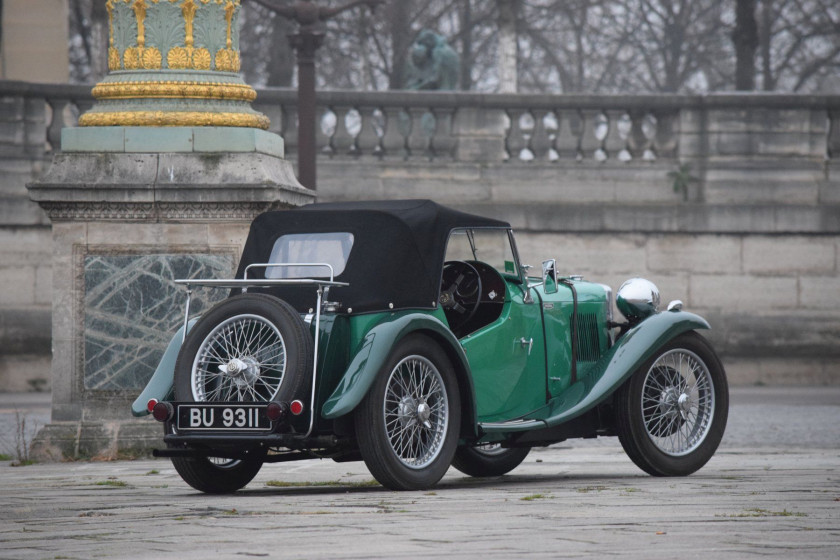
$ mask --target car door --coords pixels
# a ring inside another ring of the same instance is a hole
[[[543,332],[539,297],[535,290],[515,283],[507,282],[506,302],[500,317],[493,323],[460,340],[470,364],[475,388],[477,413],[479,422],[494,422],[514,419],[538,408],[546,403],[546,390],[545,342]],[[530,297],[525,298],[526,290],[530,290]]]

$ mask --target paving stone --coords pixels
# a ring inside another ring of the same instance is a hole
[[[615,556],[652,559],[691,558],[739,559],[749,557],[835,559],[840,542],[837,520],[840,474],[840,424],[834,421],[840,411],[840,388],[782,388],[753,387],[733,390],[728,429],[719,451],[703,469],[686,478],[650,477],[631,464],[615,438],[576,440],[533,450],[521,466],[502,478],[472,479],[451,468],[439,485],[423,492],[392,492],[375,483],[363,463],[335,463],[326,459],[267,465],[245,489],[232,495],[208,496],[193,490],[182,481],[168,460],[69,462],[16,467],[1,461],[0,557],[25,560],[48,558],[122,558],[175,557],[187,560],[248,557],[321,558],[412,558],[435,555],[457,558],[601,558]],[[22,408],[31,414],[49,405],[18,398]],[[0,419],[10,417],[10,398],[0,394]]]

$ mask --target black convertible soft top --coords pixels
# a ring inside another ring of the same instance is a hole
[[[350,283],[348,287],[333,288],[329,295],[330,301],[340,302],[345,313],[349,308],[355,313],[414,308],[432,308],[436,303],[447,241],[451,230],[459,228],[511,228],[508,223],[450,209],[429,200],[393,200],[340,203],[323,203],[304,206],[298,209],[266,212],[256,217],[252,223],[236,276],[242,278],[246,266],[255,263],[268,263],[276,239],[288,234],[348,232],[354,235],[354,242],[344,270],[335,280]],[[301,313],[315,306],[315,289],[311,286],[283,286],[248,290],[269,293],[287,301]],[[264,278],[262,269],[253,269],[248,273],[250,278]]]

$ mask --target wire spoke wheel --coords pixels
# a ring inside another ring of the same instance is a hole
[[[217,304],[196,322],[185,338],[175,365],[175,398],[182,402],[250,402],[287,401],[305,395],[312,371],[313,341],[308,327],[288,303],[269,295],[245,293],[231,297]],[[214,456],[211,449],[208,457],[173,457],[172,462],[179,474],[189,485],[203,492],[218,494],[233,492],[247,485],[260,470],[266,451],[246,441],[237,446],[226,446],[225,452],[233,451],[244,458],[227,458]]]
[[[283,337],[278,328],[264,317],[248,314],[234,316],[218,324],[205,338],[196,354],[192,369],[191,381],[192,395],[196,401],[270,401],[275,397],[283,381],[286,369],[286,347]]]
[[[699,470],[713,456],[723,436],[728,416],[728,386],[723,366],[709,343],[696,332],[690,331],[673,338],[662,347],[626,381],[614,396],[616,431],[623,448],[632,461],[644,471],[655,476],[684,476]]]
[[[682,349],[675,349],[660,356],[649,369],[643,384],[641,406],[645,427],[649,438],[658,449],[671,456],[681,456],[692,452],[701,444],[711,427],[714,416],[714,385],[708,367],[695,353]]]
[[[394,368],[387,382],[385,398],[383,402],[383,416],[387,437],[393,451],[399,460],[409,468],[418,469],[426,467],[437,457],[442,447],[448,424],[448,408],[446,390],[440,373],[431,361],[421,356],[413,355],[405,358]]]
[[[441,479],[450,466],[458,444],[461,409],[456,373],[447,355],[433,339],[420,334],[412,334],[399,341],[379,370],[378,375],[365,398],[355,412],[354,424],[360,453],[374,477],[385,487],[395,490],[418,490],[431,487]]]

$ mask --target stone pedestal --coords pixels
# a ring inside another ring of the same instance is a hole
[[[132,420],[130,406],[152,374],[169,341],[183,319],[185,291],[173,283],[176,278],[223,277],[233,274],[251,220],[261,211],[300,205],[314,200],[314,194],[300,186],[283,154],[282,138],[258,129],[189,127],[152,128],[140,127],[83,128],[65,129],[62,141],[63,153],[56,155],[50,169],[40,181],[29,185],[30,196],[44,208],[52,222],[53,303],[52,420],[33,441],[32,457],[54,460],[143,453],[160,442],[160,425],[150,419]],[[222,290],[195,291],[192,312],[200,313],[226,294]]]

